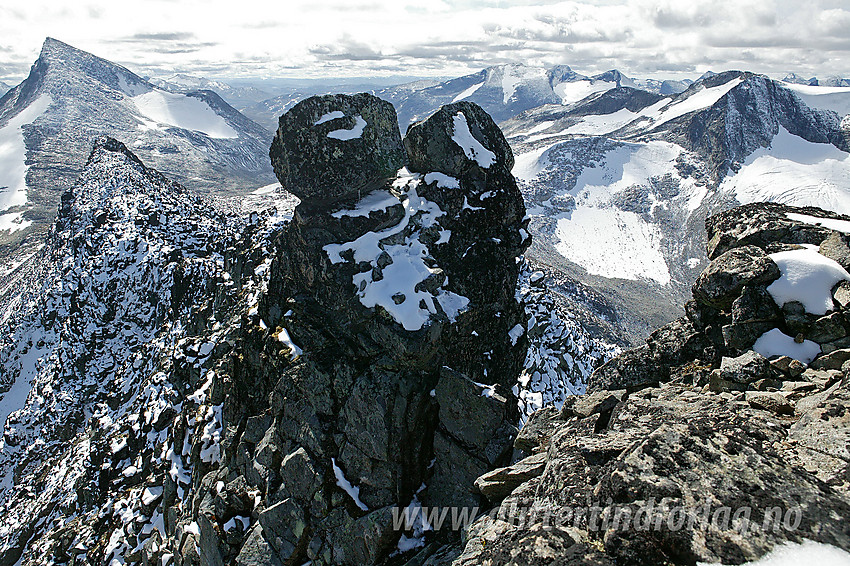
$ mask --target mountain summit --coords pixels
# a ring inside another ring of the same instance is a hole
[[[0,173],[0,187],[6,187],[0,199],[0,245],[19,242],[30,232],[43,233],[50,224],[63,191],[72,186],[84,163],[81,157],[87,154],[93,140],[104,133],[119,138],[150,162],[173,175],[190,188],[222,194],[266,184],[273,178],[268,164],[262,157],[271,134],[243,116],[210,91],[175,94],[160,90],[125,68],[48,37],[27,78],[0,98],[0,139],[8,143]]]

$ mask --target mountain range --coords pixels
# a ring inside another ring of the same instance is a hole
[[[767,201],[819,206],[845,213],[850,211],[850,155],[850,89],[814,87],[784,83],[751,73],[727,72],[703,78],[678,95],[663,96],[625,86],[598,93],[570,105],[547,105],[530,110],[502,123],[516,157],[515,175],[520,181],[532,218],[531,229],[537,238],[528,256],[599,291],[627,319],[622,322],[638,335],[675,314],[669,306],[682,304],[697,273],[706,265],[702,227],[706,216],[739,203]]]
[[[125,68],[48,37],[28,77],[0,99],[0,134],[4,142],[0,225],[8,232],[0,239],[0,246],[18,245],[32,231],[42,233],[52,220],[62,192],[72,185],[81,169],[91,140],[104,133],[121,137],[139,153],[195,190],[231,194],[273,182],[273,177],[264,156],[271,133],[246,118],[211,91],[196,91],[185,94],[176,94],[159,89]]]
[[[528,205],[534,242],[526,255],[534,270],[543,270],[551,287],[594,334],[621,345],[638,343],[649,331],[678,315],[694,278],[705,265],[703,223],[706,216],[739,203],[767,200],[846,211],[847,161],[850,89],[834,78],[818,82],[840,86],[815,86],[790,74],[784,82],[748,72],[707,73],[695,81],[661,81],[628,77],[616,70],[588,77],[565,66],[542,68],[515,64],[498,66],[446,81],[424,80],[372,91],[395,105],[401,128],[451,102],[476,102],[501,123],[516,158],[514,173]],[[226,205],[244,209],[268,204],[276,189],[266,158],[271,131],[250,120],[222,99],[228,99],[267,127],[276,128],[279,115],[316,91],[307,87],[257,102],[267,91],[179,74],[145,80],[124,68],[49,38],[29,77],[0,100],[0,133],[15,140],[18,150],[5,156],[17,178],[8,180],[1,220],[0,249],[5,257],[2,286],[15,287],[15,274],[25,271],[55,211],[58,195],[76,177],[89,140],[101,132],[117,136],[148,162],[191,189],[223,198],[240,193],[243,197]]]
[[[5,305],[19,289],[18,278],[26,273],[55,216],[63,192],[73,185],[82,168],[93,139],[106,133],[120,138],[137,152],[194,191],[230,198],[275,182],[266,154],[272,134],[238,112],[209,89],[180,93],[162,90],[125,68],[48,37],[27,78],[0,98],[0,266],[0,305]]]

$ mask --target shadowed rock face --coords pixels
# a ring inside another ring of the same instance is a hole
[[[275,172],[284,188],[304,200],[320,205],[367,193],[395,176],[396,171],[405,164],[405,157],[393,107],[390,103],[364,93],[354,95],[329,95],[310,98],[298,104],[280,118],[278,129],[270,150],[270,155]]]

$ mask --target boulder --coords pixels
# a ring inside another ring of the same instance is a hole
[[[305,201],[325,206],[338,201],[363,196],[376,188],[382,187],[405,163],[405,155],[394,109],[390,103],[366,93],[353,95],[338,94],[312,97],[298,103],[279,119],[279,126],[269,152],[276,175],[284,188]]]
[[[720,377],[724,380],[739,384],[746,384],[751,383],[757,380],[771,376],[771,369],[769,361],[761,355],[751,350],[739,356],[734,358],[723,357],[720,366]]]
[[[732,303],[741,293],[745,285],[767,284],[779,278],[780,274],[778,266],[768,257],[766,253],[756,246],[746,246],[730,250],[716,258],[711,263],[699,276],[693,287],[693,295],[696,300],[717,308],[725,309],[730,307]]]
[[[844,363],[850,360],[850,349],[838,349],[822,355],[817,358],[809,365],[812,369],[829,370],[841,370]]]
[[[412,124],[405,135],[404,145],[409,157],[409,168],[413,171],[425,173],[433,171],[454,177],[464,177],[475,171],[481,174],[495,166],[510,171],[513,167],[514,161],[512,152],[500,129],[488,114],[477,104],[465,100],[444,106],[426,120]]]
[[[794,207],[778,203],[760,202],[745,205],[713,215],[706,219],[707,247],[708,257],[713,260],[731,249],[752,245],[764,249],[778,242],[793,244],[808,244],[819,245],[830,233],[829,229],[812,224],[795,221],[788,217],[788,213],[806,214],[822,218],[843,219],[848,218],[834,212],[812,207]]]
[[[529,480],[542,474],[546,463],[546,453],[539,453],[519,461],[507,467],[496,469],[481,476],[475,480],[474,484],[481,494],[485,496],[491,504],[497,503],[512,492],[516,487]]]
[[[824,256],[835,261],[846,270],[850,270],[850,246],[848,246],[848,236],[840,232],[832,231],[827,238],[822,241],[819,247],[819,253]]]
[[[539,450],[548,440],[557,423],[561,418],[561,411],[551,405],[540,409],[532,413],[520,430],[515,440],[514,445],[516,449],[529,454]]]
[[[778,415],[794,415],[794,407],[782,393],[777,392],[747,391],[745,399],[751,406],[769,411]]]

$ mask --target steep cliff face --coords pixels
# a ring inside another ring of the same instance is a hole
[[[476,485],[498,508],[466,529],[464,550],[454,564],[549,564],[556,555],[561,564],[646,564],[743,563],[782,548],[799,556],[831,556],[840,562],[850,557],[850,533],[845,518],[850,510],[849,444],[850,356],[847,311],[850,300],[849,218],[818,209],[763,203],[742,206],[707,220],[710,264],[693,285],[693,300],[686,305],[687,316],[654,332],[643,346],[614,358],[591,375],[588,395],[567,398],[562,411],[549,408],[534,413],[519,434],[514,446],[528,457],[476,479]]]

